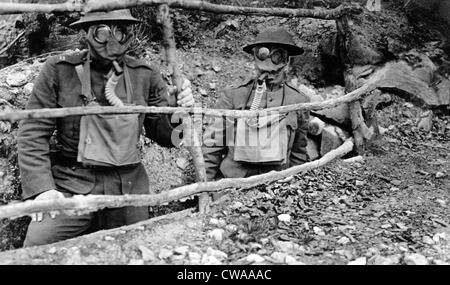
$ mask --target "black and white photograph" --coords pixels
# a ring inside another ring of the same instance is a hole
[[[0,0],[0,265],[145,265],[149,275],[161,269],[159,278],[170,281],[193,281],[201,283],[232,280],[281,280],[288,277],[299,278],[302,268],[323,265],[450,265],[450,0]]]

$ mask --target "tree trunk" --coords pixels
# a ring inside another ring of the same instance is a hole
[[[344,16],[337,20],[336,20],[338,36],[337,37],[337,44],[341,60],[345,70],[344,75],[345,86],[346,92],[350,92],[360,87],[361,83],[358,79],[360,74],[357,73],[362,69],[355,68],[354,64],[367,64],[366,60],[358,61],[360,59],[368,58],[369,61],[378,61],[378,54],[374,50],[369,48],[360,41],[361,36],[355,35],[352,31],[353,20],[348,16]],[[356,150],[360,153],[364,151],[364,147],[373,137],[374,131],[366,125],[361,104],[361,99],[360,99],[353,102],[349,103],[350,116],[355,144]]]

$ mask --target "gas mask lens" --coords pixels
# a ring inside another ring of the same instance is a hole
[[[258,59],[262,61],[263,61],[270,57],[272,61],[273,64],[277,65],[282,63],[286,63],[288,58],[288,55],[286,50],[278,48],[273,48],[271,51],[269,48],[265,47],[260,47],[255,50],[255,54]]]
[[[120,26],[112,25],[111,27],[107,25],[100,25],[95,28],[94,33],[94,38],[97,42],[102,44],[106,43],[109,39],[111,35],[120,43],[124,43],[127,40],[128,32],[127,28],[124,26]]]

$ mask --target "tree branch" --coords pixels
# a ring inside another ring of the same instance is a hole
[[[307,17],[330,20],[336,19],[348,14],[360,13],[362,9],[360,5],[349,4],[345,3],[334,9],[304,9],[272,8],[242,7],[237,6],[214,4],[206,1],[198,0],[125,0],[121,1],[88,1],[84,6],[71,0],[62,4],[36,4],[14,3],[3,3],[0,7],[0,14],[13,14],[29,12],[41,12],[45,13],[60,12],[90,12],[122,9],[145,5],[150,6],[157,6],[162,4],[166,4],[172,8],[179,8],[221,14],[231,14],[240,15],[292,17]]]
[[[229,178],[211,182],[202,182],[184,186],[158,194],[152,195],[87,195],[89,196],[78,195],[71,198],[64,198],[53,200],[33,200],[8,205],[0,207],[0,218],[14,218],[38,212],[61,211],[66,211],[67,214],[81,214],[95,211],[105,208],[117,208],[127,206],[154,206],[205,192],[215,192],[230,188],[247,188],[282,179],[303,172],[318,168],[352,151],[354,145],[352,139],[348,139],[340,147],[329,152],[320,159],[300,165],[278,172],[274,171],[267,173],[246,178],[229,179]]]
[[[152,106],[148,107],[142,106],[110,107],[84,107],[58,108],[49,108],[26,110],[19,110],[0,112],[0,120],[9,121],[14,121],[26,119],[51,118],[55,118],[79,115],[106,114],[152,113],[157,114],[169,114],[173,113],[186,114],[203,114],[212,117],[223,117],[236,118],[249,117],[266,116],[277,113],[286,113],[298,110],[319,110],[336,107],[341,104],[348,103],[359,99],[364,95],[372,90],[376,89],[376,84],[379,77],[375,75],[372,80],[363,86],[341,97],[327,100],[321,102],[303,103],[270,108],[255,111],[243,110],[210,109],[195,107],[191,108],[169,107],[156,107]]]
[[[163,4],[158,7],[158,22],[161,26],[163,31],[163,44],[165,51],[166,59],[168,67],[172,80],[176,87],[178,92],[182,92],[182,74],[177,66],[176,53],[176,47],[172,24],[169,12],[169,5]],[[196,173],[197,182],[207,182],[205,164],[203,154],[201,148],[200,138],[195,127],[195,122],[191,123],[189,116],[183,120],[184,139],[186,142],[185,144],[191,155]],[[205,194],[199,195],[199,211],[203,213],[207,212],[209,203],[209,195]]]
[[[1,55],[7,51],[14,45],[16,41],[20,39],[25,33],[25,31],[23,31],[17,35],[5,48],[0,51],[0,55]]]

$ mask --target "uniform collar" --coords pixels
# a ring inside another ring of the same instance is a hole
[[[83,51],[69,53],[60,55],[58,59],[58,62],[62,62],[67,63],[74,65],[76,65],[83,64],[83,63],[86,59],[87,54],[87,50],[81,50]]]
[[[148,65],[145,61],[137,59],[128,55],[125,55],[124,58],[124,62],[127,66],[132,68],[143,67],[148,67]]]
[[[249,87],[253,88],[254,85],[256,85],[256,79],[255,77],[251,77],[244,80],[239,86],[238,84],[238,88],[243,87]],[[269,88],[266,90],[273,92],[274,92],[283,87],[285,84],[292,88],[294,88],[293,87],[287,84],[287,80],[285,79],[284,79],[280,82],[273,86],[266,86]]]
[[[88,50],[87,49],[80,51],[61,55],[59,58],[59,61],[75,65],[83,64],[83,63],[87,58],[87,56]],[[142,66],[147,66],[147,64],[141,60],[139,60],[133,57],[126,55],[125,54],[123,62],[129,67],[134,68]]]

